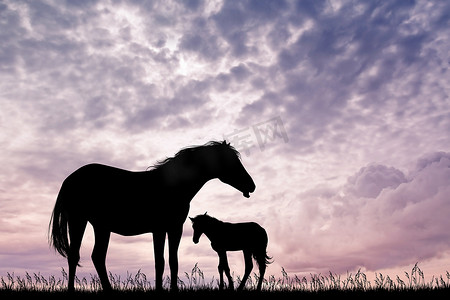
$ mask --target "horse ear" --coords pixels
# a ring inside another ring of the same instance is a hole
[[[206,211],[204,215],[207,215],[207,213]]]
[[[224,145],[228,145],[227,144],[226,140],[223,140],[222,144]]]

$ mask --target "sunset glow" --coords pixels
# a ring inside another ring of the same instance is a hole
[[[192,200],[189,217],[205,213],[228,222],[256,222],[266,229],[269,238],[268,253],[274,260],[265,274],[279,276],[282,266],[289,274],[332,273],[342,274],[360,269],[371,274],[381,271],[402,274],[417,262],[427,276],[444,274],[450,267],[450,30],[448,1],[139,1],[10,1],[0,2],[0,144],[0,274],[34,272],[57,275],[68,263],[48,245],[48,223],[60,186],[67,176],[82,165],[95,162],[135,171],[144,171],[159,160],[175,155],[183,147],[226,139],[240,151],[242,163],[257,185],[250,198],[218,180],[209,181]],[[117,274],[141,271],[152,277],[154,273],[152,234],[128,237],[112,234],[107,257],[107,270]],[[179,252],[180,277],[197,263],[208,278],[217,277],[218,258],[205,237],[193,244],[191,222],[186,220]],[[92,227],[88,226],[83,240],[79,276],[96,273],[90,258],[93,245]],[[242,253],[229,254],[230,266],[235,276],[244,274]],[[169,271],[167,254],[165,276]]]

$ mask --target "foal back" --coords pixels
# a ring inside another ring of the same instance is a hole
[[[217,238],[211,238],[211,244],[213,248],[217,248],[221,250],[229,251],[248,250],[252,252],[257,252],[261,249],[266,249],[268,241],[268,237],[265,229],[255,222],[237,223],[228,223],[224,222],[221,227],[216,233]]]

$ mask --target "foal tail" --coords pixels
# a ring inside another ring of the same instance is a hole
[[[252,255],[258,266],[258,267],[265,266],[269,265],[269,264],[273,263],[272,258],[273,257],[268,256],[267,252],[268,238],[266,231],[261,227],[262,231],[261,236],[261,242],[258,247],[259,247],[257,251],[253,252],[253,254]]]
[[[263,265],[267,266],[268,265],[274,262],[272,260],[272,257],[268,256],[267,253],[267,252],[264,252],[260,254],[256,253],[253,254],[253,257],[256,262],[258,266],[259,267]]]
[[[63,208],[62,201],[63,203],[63,188],[61,188],[57,198],[53,212],[50,220],[49,227],[49,242],[52,247],[59,253],[64,257],[68,257],[69,248],[68,231],[68,220]]]

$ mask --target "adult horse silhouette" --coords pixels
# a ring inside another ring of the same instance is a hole
[[[195,195],[207,181],[216,178],[242,192],[245,197],[255,190],[255,184],[241,163],[239,153],[225,141],[219,142],[212,141],[200,146],[195,146],[182,149],[175,156],[157,163],[152,169],[141,172],[133,172],[99,164],[91,164],[83,166],[68,176],[64,181],[59,192],[50,222],[49,230],[51,229],[50,243],[60,254],[68,259],[69,271],[68,290],[73,291],[76,268],[80,259],[79,250],[87,222],[90,222],[94,229],[95,241],[91,257],[101,282],[103,290],[112,290],[107,275],[105,261],[111,231],[124,236],[129,236],[152,232],[155,258],[155,286],[157,290],[162,289],[162,280],[164,269],[164,246],[167,233],[169,246],[169,263],[171,274],[171,290],[177,290],[178,259],[177,254],[182,232],[183,224],[188,214],[190,202]]]
[[[219,288],[221,291],[224,285],[223,278],[224,271],[228,279],[230,289],[233,289],[233,281],[230,273],[230,269],[228,264],[226,251],[234,251],[243,250],[245,263],[245,272],[238,290],[243,289],[250,273],[253,268],[252,255],[259,268],[260,273],[257,290],[260,291],[265,272],[267,265],[271,263],[266,251],[268,240],[267,234],[264,228],[254,222],[242,223],[226,223],[210,216],[205,213],[204,215],[199,215],[191,219],[194,231],[193,236],[193,242],[197,244],[201,235],[204,233],[211,242],[211,247],[219,254],[219,263],[218,268],[220,277]]]

